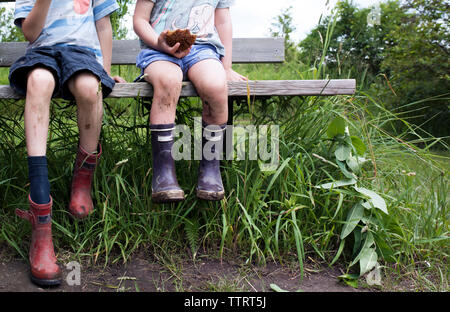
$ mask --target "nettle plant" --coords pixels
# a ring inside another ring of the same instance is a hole
[[[373,191],[362,186],[362,166],[367,161],[364,157],[367,148],[364,143],[359,137],[350,135],[348,127],[344,118],[338,116],[332,120],[327,130],[328,139],[332,142],[330,149],[331,157],[335,157],[335,163],[323,159],[329,164],[337,168],[341,174],[340,180],[316,186],[316,188],[329,190],[339,195],[339,200],[335,217],[341,208],[345,197],[350,195],[352,203],[356,202],[347,213],[346,220],[340,234],[341,243],[337,254],[333,260],[332,264],[339,258],[344,248],[345,242],[353,233],[354,241],[353,251],[356,256],[349,265],[350,268],[359,262],[359,275],[350,274],[346,274],[340,277],[347,282],[354,280],[373,270],[371,273],[379,273],[379,269],[377,248],[373,233],[377,231],[378,227],[376,223],[377,214],[374,213],[373,209],[378,209],[387,215],[388,212],[385,200],[379,195]]]

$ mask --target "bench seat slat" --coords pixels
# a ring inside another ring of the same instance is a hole
[[[264,80],[244,82],[229,82],[229,96],[247,96],[248,89],[251,96],[318,96],[341,95],[351,95],[355,93],[356,83],[355,79],[339,79],[337,80]],[[145,82],[139,83],[117,83],[109,98],[146,97],[151,97],[153,94],[153,89],[151,85]],[[0,85],[0,98],[13,99],[18,99],[23,98],[12,90],[11,86],[5,85]],[[180,97],[193,97],[198,95],[192,83],[188,82],[184,82]]]
[[[229,82],[229,96],[247,95],[248,89],[251,96],[304,96],[349,95],[354,94],[356,87],[356,81],[352,79],[339,80],[265,80],[249,81],[247,86],[247,82]]]

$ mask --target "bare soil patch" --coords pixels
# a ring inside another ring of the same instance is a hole
[[[286,291],[321,292],[352,292],[369,291],[365,289],[356,289],[345,285],[339,282],[337,277],[343,273],[340,269],[327,267],[310,269],[306,268],[305,275],[301,281],[300,270],[279,264],[271,263],[264,266],[252,265],[247,265],[203,257],[195,261],[181,261],[175,264],[167,264],[156,263],[138,254],[133,257],[128,263],[104,266],[81,266],[80,285],[69,285],[67,281],[68,276],[71,271],[66,268],[64,263],[60,263],[63,273],[63,282],[59,287],[44,288],[36,286],[30,281],[28,263],[22,259],[16,259],[0,260],[0,292],[134,292],[175,292],[179,291],[188,292],[265,292],[272,291],[270,285],[275,284]]]

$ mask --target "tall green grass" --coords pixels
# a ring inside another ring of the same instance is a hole
[[[152,163],[148,124],[148,99],[107,99],[101,138],[104,153],[96,173],[93,192],[95,207],[93,215],[83,222],[73,221],[67,210],[70,183],[78,136],[75,107],[64,101],[53,101],[48,149],[49,173],[54,201],[53,215],[55,244],[59,258],[76,257],[90,263],[109,264],[127,262],[137,250],[147,249],[157,260],[171,259],[171,254],[188,254],[194,261],[200,252],[221,258],[238,257],[249,263],[263,264],[267,262],[296,263],[303,273],[307,261],[314,259],[327,264],[344,263],[350,272],[357,271],[356,265],[349,266],[362,249],[362,236],[372,233],[379,263],[397,269],[399,273],[408,267],[443,277],[439,289],[447,287],[444,281],[448,275],[447,258],[449,232],[448,228],[449,160],[448,146],[438,138],[420,137],[417,130],[405,120],[385,108],[381,100],[366,90],[358,90],[355,96],[317,97],[275,97],[244,102],[236,106],[235,124],[280,125],[279,167],[271,172],[262,171],[257,160],[222,161],[222,174],[227,197],[219,203],[200,201],[195,196],[199,161],[180,161],[176,163],[179,183],[188,196],[184,202],[176,204],[156,205],[151,202]],[[14,215],[14,208],[27,209],[28,182],[23,121],[23,101],[0,101],[0,243],[14,255],[26,258],[30,236],[30,226]],[[365,223],[361,222],[343,244],[341,234],[350,210],[361,198],[350,185],[334,189],[319,189],[319,185],[345,178],[334,159],[335,141],[327,137],[327,128],[337,116],[343,117],[351,135],[359,137],[367,148],[364,156],[367,160],[358,175],[360,185],[377,192],[387,203],[388,215],[375,209],[366,212]],[[234,68],[251,79],[315,79],[328,77],[320,67],[310,68],[294,61],[279,65],[239,65]],[[182,99],[179,104],[176,123],[193,127],[193,117],[200,116],[201,104],[198,99]],[[136,67],[113,67],[113,72],[131,81],[139,74]],[[395,121],[409,125],[405,133],[394,133],[392,125]],[[437,154],[432,150],[437,144],[446,151]]]

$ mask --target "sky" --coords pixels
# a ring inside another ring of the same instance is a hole
[[[338,1],[336,0],[242,0],[236,0],[235,5],[230,8],[233,22],[233,37],[266,37],[270,36],[270,28],[272,23],[279,14],[285,9],[292,6],[291,15],[293,19],[293,25],[296,29],[291,39],[297,42],[305,38],[309,31],[316,26],[320,18],[321,14],[327,15]],[[380,0],[353,0],[354,4],[361,8],[369,7],[381,2]]]

